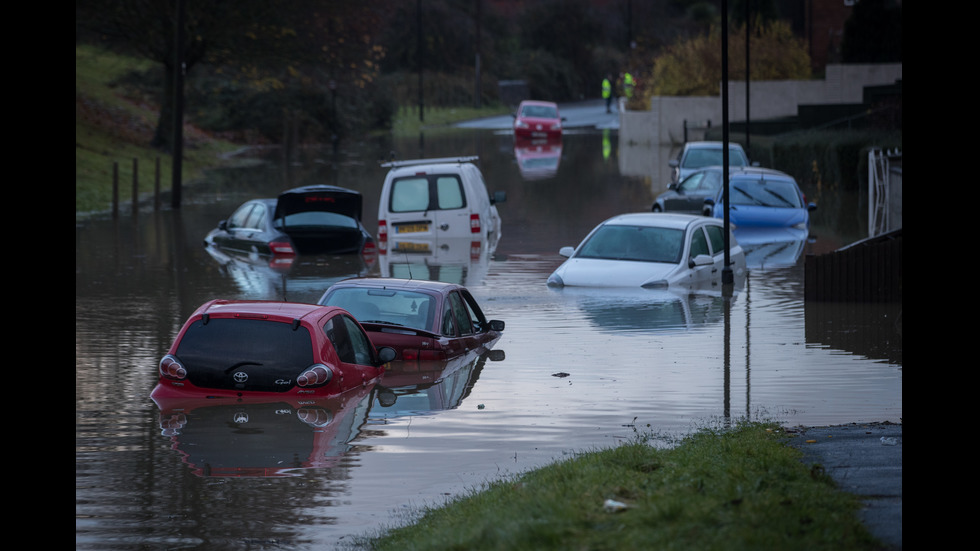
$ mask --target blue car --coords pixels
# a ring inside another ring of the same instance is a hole
[[[760,168],[742,168],[729,170],[729,197],[731,205],[729,209],[729,219],[734,228],[747,227],[788,227],[804,229],[809,228],[809,215],[817,206],[813,203],[807,203],[805,196],[792,176],[776,170]],[[723,188],[719,188],[712,196],[705,197],[703,214],[717,218],[724,218],[724,203]]]
[[[795,180],[787,174],[775,170],[755,167],[729,167],[729,176],[731,202],[730,221],[734,227],[760,227],[809,229],[809,212],[816,208],[815,204],[807,202]],[[652,206],[652,212],[670,212],[696,214],[723,219],[723,166],[710,166],[694,172],[677,184],[670,184],[667,191],[657,196]]]

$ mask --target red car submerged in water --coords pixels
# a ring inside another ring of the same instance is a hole
[[[390,347],[397,351],[396,360],[443,361],[452,360],[478,348],[491,348],[504,329],[504,321],[488,320],[471,294],[464,286],[445,282],[390,278],[355,278],[341,281],[331,286],[319,300],[319,304],[343,308],[355,316],[377,346]]]
[[[561,139],[564,118],[560,116],[557,104],[553,102],[527,100],[522,101],[514,115],[513,129],[515,138],[522,139]]]
[[[156,401],[189,396],[243,400],[296,399],[336,395],[374,382],[383,374],[384,365],[394,359],[395,351],[389,348],[377,349],[358,322],[347,312],[340,308],[290,302],[213,300],[199,307],[184,324],[171,347],[159,363],[159,382],[150,395]]]

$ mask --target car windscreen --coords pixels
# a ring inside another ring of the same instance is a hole
[[[534,105],[527,105],[522,110],[522,116],[532,118],[544,118],[553,119],[558,118],[557,110],[555,107]]]
[[[235,388],[236,384],[245,384],[247,389],[269,391],[285,391],[293,387],[289,383],[314,361],[311,336],[308,330],[300,325],[294,329],[291,324],[266,320],[230,318],[212,318],[206,323],[202,320],[195,321],[182,336],[175,354],[187,369],[189,378],[195,385],[208,388]]]
[[[420,175],[399,178],[392,181],[389,203],[389,210],[396,213],[456,209],[462,208],[466,206],[465,196],[461,180],[458,175],[452,174]]]
[[[374,288],[360,288],[353,287],[334,289],[322,300],[320,304],[342,307],[362,323],[378,322],[430,331],[435,313],[435,297],[421,292],[394,289]]]
[[[711,166],[720,166],[724,164],[723,153],[723,149],[691,149],[687,154],[682,165],[686,168],[701,168]],[[729,151],[729,166],[745,166],[749,163],[740,150],[731,148]]]
[[[794,182],[783,180],[739,179],[732,181],[730,191],[732,205],[746,205],[781,208],[802,208],[802,203],[798,189]]]
[[[684,230],[679,229],[643,226],[615,225],[603,225],[592,234],[576,254],[576,258],[657,262],[676,264],[680,262],[684,239]]]

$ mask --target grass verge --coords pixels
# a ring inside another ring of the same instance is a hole
[[[414,525],[393,529],[380,536],[359,543],[373,550],[624,550],[640,549],[757,550],[869,550],[879,548],[856,514],[860,505],[856,496],[840,492],[827,475],[812,471],[800,461],[800,451],[785,444],[786,436],[776,424],[746,423],[727,430],[702,429],[671,449],[657,449],[642,439],[615,448],[590,452],[525,474],[516,479],[489,483],[483,488],[440,507],[425,510]]]
[[[433,133],[444,129],[449,130],[455,123],[487,117],[510,114],[511,112],[508,107],[501,105],[489,105],[478,108],[472,107],[424,107],[422,120],[420,120],[418,106],[404,106],[399,108],[393,121],[392,130],[393,135],[397,137],[416,136],[423,131]]]
[[[146,98],[136,97],[118,85],[119,79],[131,71],[144,70],[150,65],[149,61],[120,55],[92,46],[76,45],[76,215],[97,211],[105,211],[111,207],[114,177],[118,183],[120,202],[132,199],[134,167],[140,196],[152,193],[156,184],[156,163],[160,161],[160,186],[163,191],[170,190],[173,158],[149,146],[155,129],[159,108]],[[221,155],[238,147],[229,142],[213,138],[188,125],[185,130],[185,143],[182,180],[189,183],[205,169],[221,164]]]

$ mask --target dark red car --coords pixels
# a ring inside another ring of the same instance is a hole
[[[150,396],[158,401],[191,395],[243,400],[296,399],[334,395],[375,382],[383,372],[384,365],[394,359],[395,351],[388,348],[377,349],[358,322],[347,312],[339,308],[289,302],[213,300],[199,307],[185,323],[171,347],[159,364],[159,382]]]
[[[319,304],[343,308],[355,316],[368,333],[374,345],[394,348],[397,352],[396,360],[443,361],[452,360],[478,348],[490,348],[504,330],[504,321],[488,320],[468,290],[462,285],[434,281],[388,278],[355,278],[341,281],[331,286],[319,300]]]

